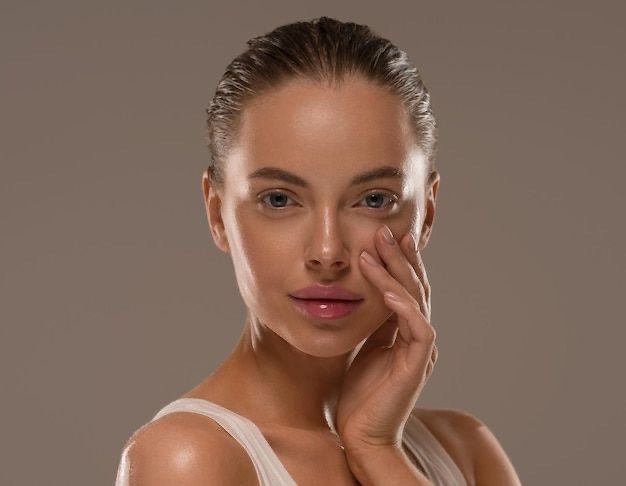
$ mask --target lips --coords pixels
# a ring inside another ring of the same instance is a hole
[[[321,304],[324,301],[330,302],[337,301],[359,301],[364,299],[359,294],[346,288],[335,285],[330,285],[314,284],[314,285],[297,290],[289,294],[292,298],[320,301]]]
[[[296,308],[306,317],[310,318],[328,320],[337,320],[350,314],[356,310],[358,306],[362,303],[363,299],[357,300],[317,299],[304,299],[296,298],[291,296]]]

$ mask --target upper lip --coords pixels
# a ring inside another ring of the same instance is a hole
[[[289,294],[292,297],[303,299],[320,299],[349,300],[351,301],[362,300],[362,297],[358,294],[352,291],[342,287],[334,285],[326,285],[316,284],[314,285],[300,289]]]

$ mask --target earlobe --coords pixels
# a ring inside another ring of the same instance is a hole
[[[215,190],[210,181],[208,175],[207,170],[205,170],[202,177],[202,189],[209,228],[214,241],[217,247],[221,250],[227,253],[230,251],[226,235],[225,228],[221,212],[222,201],[219,192]]]

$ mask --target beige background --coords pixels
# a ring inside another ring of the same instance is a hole
[[[245,40],[287,22],[327,15],[366,24],[399,44],[419,67],[432,94],[442,134],[438,165],[442,176],[434,233],[424,258],[433,290],[433,324],[438,330],[439,363],[418,403],[468,410],[490,425],[527,485],[610,485],[623,481],[625,403],[624,380],[624,183],[624,12],[617,2],[377,2],[374,7],[355,2],[241,2],[235,6],[210,2],[65,1],[0,3],[1,96],[0,193],[0,360],[2,485],[112,485],[122,446],[133,430],[211,371],[226,356],[238,336],[244,312],[229,258],[214,247],[206,225],[199,180],[209,157],[204,145],[204,109],[226,64],[245,47]]]

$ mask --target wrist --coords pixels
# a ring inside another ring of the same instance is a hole
[[[406,455],[402,449],[393,445],[382,445],[378,446],[368,445],[350,446],[346,445],[344,451],[349,465],[359,469],[365,469],[367,465],[380,462],[386,460],[394,462],[403,461],[406,459]]]
[[[382,486],[402,484],[421,486],[432,486],[431,482],[414,466],[404,451],[400,446],[389,445],[381,446],[361,445],[357,447],[346,447],[345,451],[348,464],[352,472],[363,486]]]

